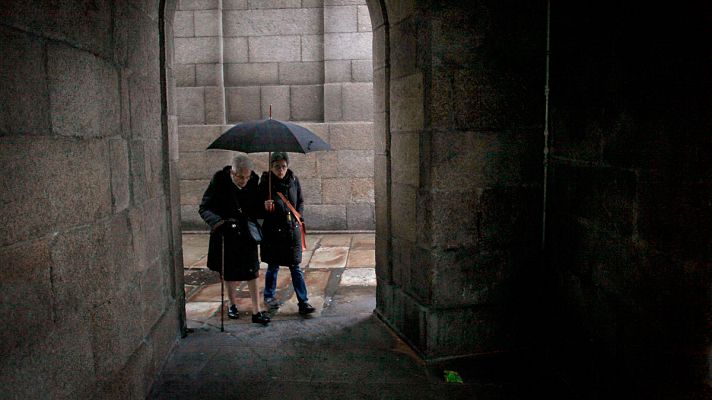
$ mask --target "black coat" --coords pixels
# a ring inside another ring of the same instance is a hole
[[[263,228],[263,238],[260,255],[263,262],[284,266],[299,265],[302,260],[301,233],[297,219],[277,194],[277,192],[283,193],[298,212],[302,215],[304,202],[299,181],[291,170],[287,170],[286,178],[279,180],[271,171],[272,197],[274,204],[274,212],[268,212],[262,211],[264,219]],[[259,187],[260,196],[263,201],[268,198],[268,173],[264,172],[260,180]]]
[[[221,170],[216,172],[204,194],[199,209],[200,216],[211,228],[207,265],[211,270],[220,271],[222,259],[222,235],[225,235],[225,280],[232,281],[251,280],[257,278],[259,270],[259,259],[256,244],[249,238],[246,227],[248,218],[254,221],[259,209],[262,204],[258,196],[258,177],[253,171],[244,189],[238,188],[233,182],[230,176],[230,166],[226,166]],[[216,230],[212,228],[222,220],[232,219],[237,221],[235,229],[230,228],[231,224],[225,223]]]

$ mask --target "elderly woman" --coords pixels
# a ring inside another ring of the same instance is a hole
[[[222,245],[224,237],[224,279],[227,285],[229,299],[231,304],[228,311],[229,318],[234,319],[240,318],[237,308],[237,289],[240,281],[247,281],[252,301],[252,322],[266,324],[270,322],[270,317],[260,309],[256,282],[259,275],[259,261],[256,243],[249,234],[247,228],[248,219],[254,221],[255,215],[260,212],[261,205],[258,195],[258,176],[254,173],[252,161],[245,154],[240,154],[233,158],[232,164],[216,172],[203,196],[199,209],[200,216],[211,228],[208,257],[208,268],[222,273]]]
[[[262,261],[267,263],[268,267],[265,277],[264,302],[272,308],[277,308],[279,304],[275,298],[276,283],[280,265],[289,267],[293,286],[298,301],[299,313],[303,315],[312,313],[316,310],[308,303],[307,289],[303,272],[300,267],[302,256],[302,238],[297,217],[290,209],[290,205],[300,216],[303,210],[303,200],[300,183],[297,177],[288,167],[288,155],[283,152],[274,152],[270,160],[270,172],[264,172],[259,183],[260,192],[265,208],[263,229],[264,238],[261,244],[261,255]],[[271,181],[271,200],[269,190]],[[280,194],[284,195],[284,201]]]

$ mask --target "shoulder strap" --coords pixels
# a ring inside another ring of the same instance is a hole
[[[291,203],[282,193],[277,191],[277,193],[297,219],[297,222],[300,227],[301,233],[302,250],[306,250],[306,230],[303,222],[301,221],[303,220],[299,212],[298,213]]]

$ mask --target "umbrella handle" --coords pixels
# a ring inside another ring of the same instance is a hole
[[[271,160],[271,152],[268,152],[268,196],[268,200],[272,200],[271,193],[271,164],[270,166]],[[271,104],[270,106],[270,111],[271,109]]]

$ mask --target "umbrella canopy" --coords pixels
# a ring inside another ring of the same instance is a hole
[[[221,149],[238,151],[246,153],[263,152],[273,152],[277,151],[288,152],[308,153],[313,151],[330,150],[330,145],[310,130],[294,123],[271,119],[238,123],[229,129],[209,145],[207,149]]]

